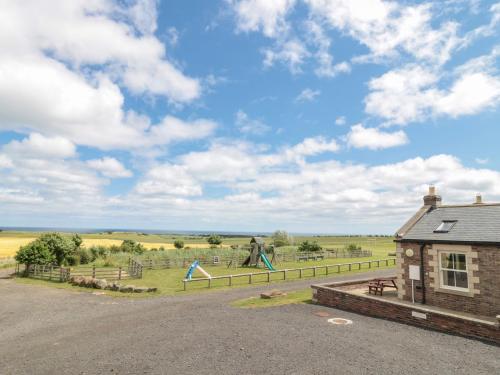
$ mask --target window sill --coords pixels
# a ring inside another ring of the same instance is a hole
[[[472,291],[471,290],[465,291],[461,291],[457,290],[438,287],[439,288],[435,288],[435,292],[450,294],[467,297],[474,297],[474,295]]]

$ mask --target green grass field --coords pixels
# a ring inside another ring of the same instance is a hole
[[[183,280],[187,270],[185,269],[164,269],[162,270],[144,270],[142,279],[134,279],[124,280],[120,283],[129,285],[153,287],[159,288],[157,293],[147,295],[172,295],[204,292],[232,288],[249,287],[248,278],[244,277],[233,279],[233,287],[227,286],[228,280],[212,280],[211,284],[212,288],[207,288],[208,282],[204,281],[189,283],[187,291],[183,290]],[[287,269],[323,265],[329,265],[380,259],[375,257],[369,258],[329,259],[320,261],[300,262],[288,262],[282,263],[276,266],[277,269]],[[204,266],[204,268],[212,277],[219,276],[242,274],[266,271],[265,269],[253,267],[226,268],[225,266]],[[59,283],[30,279],[18,278],[18,282],[33,284],[50,286],[87,292],[102,292],[99,291],[72,286],[66,283]],[[277,284],[299,280],[299,273],[296,271],[287,273],[287,281],[282,280],[283,273],[275,273],[271,274],[271,284]],[[253,276],[252,285],[267,285],[267,275]],[[125,294],[117,292],[105,291],[108,295],[124,297],[145,297],[145,294]],[[313,279],[313,270],[303,271],[302,279]],[[314,279],[320,279],[326,277],[324,269],[319,269]],[[366,264],[359,272],[356,268],[350,273],[365,272],[370,270]],[[344,274],[348,272],[348,267],[343,266],[340,275]],[[328,276],[333,277],[338,274],[331,270]],[[390,267],[381,266],[380,269],[393,268],[392,264]],[[201,277],[201,275],[195,271],[194,277]],[[379,269],[374,267],[373,270]]]

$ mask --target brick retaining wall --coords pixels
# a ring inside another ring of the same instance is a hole
[[[336,283],[328,285],[312,285],[313,291],[313,301],[321,305],[327,306],[375,317],[387,319],[416,326],[432,329],[448,333],[471,337],[492,342],[500,346],[500,328],[498,323],[493,323],[479,319],[467,318],[458,316],[444,312],[438,312],[422,305],[410,306],[397,302],[380,300],[375,297],[354,295],[347,290],[338,289],[347,285],[353,285],[352,281],[351,283]],[[365,280],[358,280],[356,284],[364,284],[371,280],[367,279]]]

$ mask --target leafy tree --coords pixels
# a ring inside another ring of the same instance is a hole
[[[207,241],[210,245],[215,246],[222,244],[222,240],[220,236],[215,234],[211,234],[207,239]]]
[[[124,240],[120,246],[120,251],[127,253],[133,253],[142,254],[145,250],[145,249],[142,244],[139,243],[133,240]]]
[[[75,245],[76,248],[78,248],[82,245],[83,241],[83,240],[79,234],[75,234],[72,236],[72,240]]]
[[[19,263],[25,264],[27,268],[31,265],[44,265],[53,263],[55,259],[54,255],[50,251],[46,244],[38,240],[36,240],[26,245],[21,247],[15,256],[15,260]]]
[[[360,250],[361,250],[361,246],[358,246],[358,245],[354,243],[351,243],[347,245],[346,244],[345,249],[346,251],[351,254]]]
[[[301,252],[317,252],[322,250],[321,246],[315,241],[311,242],[310,243],[307,239],[306,241],[304,241],[299,245],[298,250]]]
[[[182,240],[178,239],[174,241],[174,247],[178,249],[182,249],[184,246],[184,242]]]
[[[78,247],[73,240],[63,236],[59,233],[47,233],[42,235],[34,242],[39,241],[45,245],[49,251],[55,258],[56,262],[59,266],[63,264],[66,258],[74,253]]]
[[[274,246],[277,247],[286,246],[290,245],[290,238],[287,232],[283,230],[277,230],[273,233],[272,237]]]

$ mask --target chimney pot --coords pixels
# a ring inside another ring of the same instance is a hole
[[[429,188],[428,195],[424,196],[424,205],[428,206],[432,206],[434,208],[441,205],[441,196],[437,195],[436,194],[436,189],[434,185],[430,185]]]
[[[476,197],[475,204],[482,204],[483,202],[482,203],[482,198],[481,194],[477,194]]]

